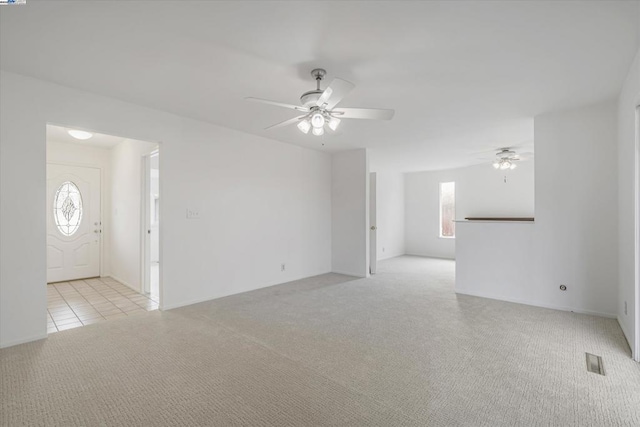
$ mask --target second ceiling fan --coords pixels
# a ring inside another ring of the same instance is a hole
[[[327,88],[320,90],[320,84],[326,74],[325,69],[313,69],[311,75],[315,78],[317,85],[316,89],[304,93],[300,98],[301,106],[257,98],[250,97],[246,98],[248,100],[295,110],[303,114],[268,127],[266,129],[273,129],[290,125],[295,123],[301,132],[307,134],[310,130],[313,135],[320,136],[325,133],[325,126],[335,132],[342,119],[390,120],[394,115],[394,110],[388,109],[342,108],[336,108],[337,104],[354,88],[354,84],[339,78],[334,78]]]

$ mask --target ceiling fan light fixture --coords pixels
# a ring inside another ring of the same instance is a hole
[[[76,130],[72,129],[67,131],[69,135],[70,135],[75,138],[81,140],[85,140],[90,139],[93,135],[92,133],[80,130]]]
[[[510,166],[511,171],[512,170],[516,168],[518,166],[514,163],[513,162]]]
[[[299,123],[297,125],[298,129],[304,133],[305,134],[307,134],[309,131],[311,127],[311,125],[307,119],[306,119],[299,121]]]
[[[296,105],[258,98],[250,97],[244,98],[247,100],[293,110],[303,114],[265,128],[266,131],[296,124],[300,131],[307,135],[311,129],[314,135],[319,136],[325,133],[325,124],[329,130],[335,131],[343,119],[390,120],[394,115],[394,110],[389,109],[363,108],[335,108],[356,86],[352,83],[339,78],[333,78],[327,87],[321,90],[321,83],[326,75],[326,70],[319,68],[310,71],[316,83],[315,89],[303,93],[300,99],[301,105]],[[335,114],[341,118],[335,118]]]
[[[499,169],[500,167],[500,163],[496,161],[497,162],[495,162],[492,164],[495,169]]]
[[[323,127],[325,123],[325,119],[321,113],[317,112],[312,115],[311,119],[311,123],[314,128],[321,128]]]
[[[336,131],[341,121],[341,120],[335,117],[331,117],[328,122],[328,124],[329,128],[333,131]]]
[[[503,161],[500,167],[500,169],[505,170],[510,168],[512,164],[512,163],[507,160],[505,161]]]

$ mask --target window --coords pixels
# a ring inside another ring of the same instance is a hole
[[[81,223],[83,210],[81,194],[77,186],[72,181],[66,181],[60,185],[55,195],[53,208],[54,212],[54,219],[57,227],[61,234],[65,236],[71,236],[77,231]]]
[[[455,238],[455,182],[445,182],[440,184],[440,237],[443,238]]]

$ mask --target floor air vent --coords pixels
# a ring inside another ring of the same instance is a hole
[[[605,375],[603,363],[601,357],[586,352],[586,356],[587,370],[590,372],[602,375]]]

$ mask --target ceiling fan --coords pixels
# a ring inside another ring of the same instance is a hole
[[[354,84],[339,78],[334,78],[330,84],[324,90],[320,90],[320,84],[326,74],[325,69],[313,69],[311,75],[315,78],[317,85],[316,89],[303,93],[300,99],[302,106],[251,97],[246,98],[247,100],[292,109],[303,114],[265,128],[267,130],[286,126],[296,123],[299,130],[306,134],[311,130],[313,135],[320,136],[324,134],[326,126],[333,131],[337,129],[342,119],[356,119],[389,120],[394,116],[394,110],[390,109],[339,108],[335,108],[342,100],[355,86]]]
[[[505,170],[509,169],[512,170],[516,168],[517,166],[516,162],[524,160],[521,156],[511,149],[507,148],[501,148],[495,155],[495,160],[491,165],[496,169]],[[533,153],[527,153],[527,155],[532,154]]]

